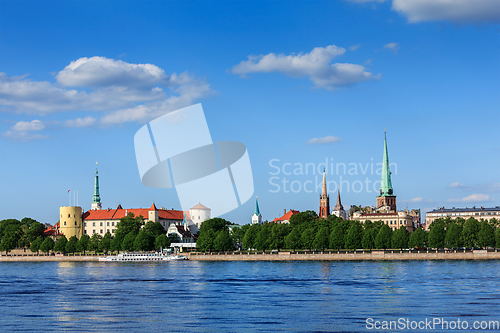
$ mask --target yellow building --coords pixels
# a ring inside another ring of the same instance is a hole
[[[82,219],[82,208],[77,206],[64,206],[60,208],[59,232],[65,235],[67,239],[73,236],[80,238],[82,235],[83,228]]]

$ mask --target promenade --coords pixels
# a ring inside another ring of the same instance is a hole
[[[384,260],[388,261],[405,260],[496,260],[500,259],[500,253],[497,248],[487,250],[428,250],[410,251],[406,250],[340,251],[306,251],[284,252],[271,251],[269,252],[219,252],[205,253],[199,252],[183,253],[189,260],[198,261],[292,261],[296,260],[325,261],[337,261]],[[71,261],[75,262],[98,261],[103,255],[88,254],[84,255],[63,255],[59,254],[53,255],[17,254],[2,254],[0,257],[0,262],[24,262]]]

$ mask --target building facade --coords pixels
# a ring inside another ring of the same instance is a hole
[[[443,207],[426,212],[425,221],[425,229],[429,229],[429,227],[436,219],[449,217],[453,219],[460,217],[466,220],[472,217],[479,221],[482,219],[488,221],[493,219],[500,220],[500,206],[492,207],[493,208],[478,207],[474,207],[470,208],[457,208],[453,207],[449,209]]]

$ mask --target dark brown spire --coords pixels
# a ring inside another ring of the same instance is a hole
[[[338,188],[337,202],[335,208],[334,206],[334,211],[339,211],[344,210],[344,209],[341,203],[340,192]]]

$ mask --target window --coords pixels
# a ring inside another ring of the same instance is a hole
[[[107,225],[108,226],[110,226],[110,222],[108,220]]]
[[[103,229],[100,229],[100,233],[103,234]]]
[[[96,233],[94,229],[93,232],[94,235]]]
[[[198,216],[198,219],[200,219],[200,216]]]
[[[87,234],[87,230],[84,230],[84,234]]]
[[[70,218],[70,214],[68,214],[68,218]]]
[[[112,226],[114,226],[114,222],[112,222]]]
[[[87,225],[87,223],[85,221],[84,224],[85,228]]]
[[[95,222],[93,222],[93,226],[95,226]]]
[[[66,221],[64,221],[64,225],[66,225]]]
[[[77,225],[77,221],[74,222],[75,226]]]
[[[100,222],[100,226],[103,226],[103,222]]]
[[[74,214],[74,218],[76,218],[76,214]]]
[[[115,231],[115,229],[113,229],[112,232],[113,234]]]

